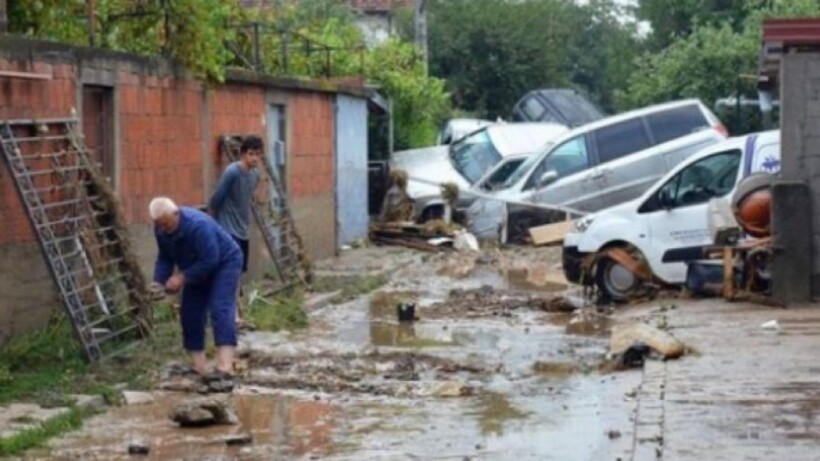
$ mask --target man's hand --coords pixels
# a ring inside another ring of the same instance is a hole
[[[165,285],[165,290],[170,293],[176,293],[181,289],[184,284],[185,278],[184,274],[180,272],[175,274],[168,279]]]

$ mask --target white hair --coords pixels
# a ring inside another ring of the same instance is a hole
[[[167,197],[156,197],[149,203],[149,211],[151,219],[154,220],[164,216],[176,213],[179,209],[175,202],[171,199]]]

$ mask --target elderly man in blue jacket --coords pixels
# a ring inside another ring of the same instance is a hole
[[[216,373],[209,375],[213,379],[232,380],[234,358],[237,339],[235,312],[236,294],[242,269],[243,255],[235,240],[208,215],[193,208],[179,207],[169,198],[157,197],[150,202],[149,209],[150,215],[155,224],[155,235],[159,251],[153,279],[155,284],[163,285],[166,291],[173,293],[182,290],[182,303],[180,315],[184,347],[191,357],[194,371],[205,377],[207,366],[205,351],[205,328],[208,315],[211,321],[217,353]]]

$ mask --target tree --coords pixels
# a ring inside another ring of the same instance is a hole
[[[654,49],[662,49],[668,46],[678,38],[688,36],[694,29],[696,25],[705,25],[728,24],[735,30],[742,28],[744,21],[749,10],[761,8],[767,0],[639,0],[635,13],[637,18],[649,23],[652,30],[650,38],[650,43]]]
[[[699,98],[707,105],[712,106],[718,98],[730,96],[743,95],[754,97],[756,93],[755,80],[743,76],[756,75],[760,48],[761,27],[763,19],[770,17],[807,17],[820,15],[820,5],[814,0],[773,0],[765,8],[749,9],[739,31],[729,21],[716,24],[696,24],[687,37],[679,37],[663,50],[657,53],[646,53],[638,61],[626,92],[620,95],[620,104],[625,107],[638,107],[650,104],[690,97]],[[725,114],[724,122],[736,132],[745,132],[759,128],[759,124],[745,120],[733,120],[734,114]]]
[[[230,0],[98,0],[96,4],[95,19],[98,24],[92,41],[102,47],[141,54],[162,54],[178,59],[199,76],[221,80],[224,74],[224,68],[231,55],[224,44],[233,34],[232,29],[226,27],[231,19],[238,13],[238,5]],[[85,0],[17,0],[9,3],[10,31],[47,39],[86,46],[91,40]]]

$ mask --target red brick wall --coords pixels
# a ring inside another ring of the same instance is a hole
[[[315,196],[333,192],[334,186],[334,101],[332,96],[320,94],[302,93],[290,96],[288,116],[292,118],[289,148],[289,173],[290,195],[295,198]]]
[[[219,152],[218,140],[222,135],[242,135],[255,134],[265,138],[265,127],[263,123],[265,112],[265,87],[236,84],[226,84],[210,91],[208,96],[210,117],[209,127],[210,135],[211,154],[215,167],[213,173],[213,185],[228,163],[228,159]]]
[[[66,117],[75,105],[74,67],[66,64],[54,65],[0,59],[0,69],[9,71],[28,72],[53,75],[52,80],[34,80],[0,77],[0,119]],[[0,161],[0,222],[3,226],[3,232],[0,232],[0,244],[20,243],[33,241],[34,235],[21,205],[12,179],[4,163]]]
[[[167,195],[184,205],[201,205],[207,201],[209,192],[204,176],[216,181],[227,163],[218,150],[218,138],[225,134],[257,134],[265,138],[265,122],[268,88],[263,84],[234,82],[207,88],[198,81],[171,77],[169,73],[125,60],[121,63],[110,57],[103,69],[94,69],[94,63],[82,62],[82,72],[101,70],[112,76],[117,117],[117,185],[128,222],[132,224],[148,223],[147,204],[154,195]],[[315,255],[330,255],[334,250],[335,219],[334,198],[334,94],[302,89],[277,89],[287,107],[288,131],[288,190],[300,230],[304,233]],[[0,70],[26,71],[54,75],[50,81],[0,77],[0,119],[66,117],[83,105],[76,99],[81,89],[80,67],[71,64],[45,65],[35,58],[22,61],[0,61]],[[0,169],[0,218],[5,231],[0,234],[0,244],[32,242],[34,238],[7,169],[3,165]]]
[[[129,223],[148,223],[147,205],[151,198],[158,195],[166,195],[173,198],[181,204],[200,204],[203,200],[203,184],[201,142],[202,87],[198,82],[120,72],[117,83],[120,136],[120,176],[119,191]]]

